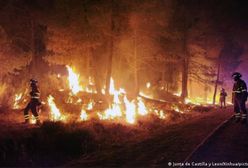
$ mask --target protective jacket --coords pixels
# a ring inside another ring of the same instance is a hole
[[[237,99],[242,101],[246,101],[247,99],[247,86],[245,82],[242,80],[241,79],[237,80],[234,84],[233,89],[233,99]]]

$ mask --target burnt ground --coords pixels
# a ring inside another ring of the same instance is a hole
[[[233,114],[231,109],[222,110],[215,108],[210,111],[204,112],[189,112],[189,114],[182,115],[180,121],[174,122],[166,120],[148,119],[148,120],[133,126],[124,125],[100,121],[91,121],[80,123],[70,123],[68,124],[48,122],[39,127],[33,125],[27,126],[20,124],[20,120],[12,121],[13,117],[22,116],[19,112],[14,115],[8,116],[8,113],[1,116],[0,129],[0,166],[18,166],[31,167],[43,166],[86,167],[167,167],[169,162],[183,162],[188,155],[195,149],[197,145],[221,123],[227,119]]]
[[[236,123],[233,118],[223,129],[222,129],[214,136],[194,154],[192,156],[189,160],[189,162],[210,162],[208,163],[215,162],[219,163],[224,162],[231,162],[235,163],[242,162],[248,162],[248,125],[246,124]],[[248,166],[247,164],[246,167]]]

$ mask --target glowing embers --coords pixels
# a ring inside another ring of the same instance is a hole
[[[196,98],[186,98],[185,101],[186,104],[203,105],[212,104],[212,102],[210,98],[206,100],[202,99],[204,98],[198,97],[194,97]]]
[[[166,117],[166,116],[163,110],[154,110],[155,114],[161,119],[165,119]]]
[[[186,104],[201,105],[207,105],[212,104],[212,101],[210,97],[207,97],[207,100],[206,98],[198,97],[188,97],[187,99],[186,97],[184,103]],[[181,95],[181,94],[180,92],[176,92],[172,94],[178,97],[182,96]]]
[[[181,95],[181,93],[179,92],[175,92],[177,93],[173,93],[173,95],[180,97]]]
[[[53,121],[63,120],[65,119],[64,115],[63,117],[60,111],[57,107],[54,101],[54,97],[50,95],[49,95],[47,99],[49,107],[50,107],[50,119]]]
[[[89,110],[93,110],[94,102],[92,99],[87,105],[86,109]]]
[[[146,83],[146,87],[148,90],[151,86],[151,83],[149,82]]]
[[[185,113],[181,110],[180,109],[177,105],[174,104],[170,107],[172,107],[172,111],[173,110],[180,113]]]
[[[80,119],[80,121],[85,121],[89,119],[89,114],[88,116],[87,111],[89,111],[93,110],[94,105],[94,101],[93,100],[89,100],[91,101],[85,106],[81,108]]]
[[[86,111],[87,110],[82,109],[81,112],[80,116],[80,120],[84,121],[88,120],[88,115]]]

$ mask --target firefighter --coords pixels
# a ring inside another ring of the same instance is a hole
[[[29,122],[29,111],[30,109],[32,113],[36,120],[36,124],[39,125],[40,125],[40,122],[38,113],[38,109],[41,104],[40,99],[40,92],[37,85],[38,82],[36,80],[32,79],[30,81],[31,92],[30,93],[31,98],[30,101],[24,110],[24,114],[25,122],[27,125]]]
[[[242,119],[242,123],[246,123],[247,113],[246,106],[245,104],[247,100],[247,87],[245,81],[244,81],[241,79],[242,75],[238,72],[236,72],[232,74],[232,78],[233,78],[235,82],[233,86],[233,93],[232,100],[234,104],[234,110],[235,114],[236,122],[239,122],[241,118]],[[242,116],[241,114],[242,111]]]
[[[226,108],[226,101],[227,93],[226,93],[224,88],[222,88],[220,94],[220,104],[222,109],[223,107]]]

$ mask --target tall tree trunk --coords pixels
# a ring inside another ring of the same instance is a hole
[[[106,95],[109,95],[110,84],[112,72],[112,67],[113,53],[113,49],[114,33],[114,6],[115,8],[114,4],[114,0],[112,0],[112,7],[111,11],[112,9],[111,18],[111,31],[110,44],[110,48],[108,61],[107,66],[108,64],[107,68],[106,81],[106,89],[105,91]]]
[[[204,101],[207,102],[208,100],[208,86],[205,82],[204,87]]]
[[[183,48],[184,56],[182,62],[183,63],[182,68],[182,86],[181,91],[182,89],[181,96],[182,102],[185,102],[185,98],[189,97],[188,96],[188,82],[189,60],[189,55],[187,45],[187,40],[186,29],[184,35]]]
[[[181,98],[183,102],[185,102],[185,98],[189,97],[188,96],[188,85],[189,71],[190,55],[188,47],[189,39],[189,31],[196,21],[193,21],[189,14],[189,10],[186,9],[186,4],[187,6],[186,0],[181,1],[183,2],[182,11],[184,19],[183,24],[183,47],[184,57],[182,61],[183,62],[182,71],[182,89]]]
[[[46,49],[45,44],[46,26],[38,24],[35,20],[31,18],[31,26],[30,30],[31,36],[30,48],[32,56],[32,58],[31,63],[29,68],[30,72],[29,71],[30,77],[41,80],[45,74],[49,71],[48,64],[43,59],[43,54],[45,53]]]
[[[169,91],[168,82],[165,81],[165,74],[166,70],[165,72],[166,63],[164,61],[163,66],[161,74],[161,77],[162,85],[166,91],[167,93]]]
[[[188,26],[186,22],[186,16],[185,1],[183,1],[184,4],[182,10],[184,14],[185,19],[184,17],[183,30],[183,48],[184,56],[182,62],[183,63],[182,68],[182,83],[181,94],[181,98],[182,102],[185,102],[185,98],[189,97],[188,96],[188,79],[189,63],[189,56],[187,44],[188,32],[189,27]]]
[[[184,103],[185,99],[186,97],[187,99],[188,93],[188,89],[187,91],[188,87],[188,66],[189,62],[187,54],[186,54],[184,59],[183,61],[182,76],[182,89],[181,98]]]
[[[30,68],[30,74],[32,78],[36,78],[36,54],[35,39],[35,24],[33,19],[31,19],[31,24],[30,22],[31,26],[30,24],[31,28],[30,27],[31,32],[30,30],[31,36],[31,43],[30,47],[32,58]]]
[[[92,56],[93,58],[93,51],[90,51],[93,49],[89,48],[87,50],[86,61],[86,65],[85,70],[86,68],[86,75],[87,77],[91,76],[91,68],[93,67],[91,67],[93,63]]]
[[[217,77],[215,83],[214,91],[213,98],[213,105],[215,105],[216,99],[216,97],[218,86],[220,74],[220,68],[221,64],[220,66],[220,61],[218,61]]]
[[[110,84],[112,72],[112,67],[113,51],[113,40],[111,37],[110,47],[110,51],[108,61],[107,71],[106,78],[106,89],[105,91],[106,95],[109,95]]]
[[[168,85],[165,86],[165,70],[163,68],[161,75],[162,87],[164,87],[164,88],[168,93],[169,88],[168,90]]]
[[[139,79],[138,68],[139,64],[138,66],[137,49],[137,32],[135,29],[134,34],[134,62],[135,66],[133,67],[135,67],[134,71],[134,75],[135,89],[135,95],[138,95],[139,93]]]
[[[97,94],[101,94],[101,85],[99,79],[97,68],[97,59],[94,53],[93,52],[93,47],[91,47],[90,46],[89,53],[90,51],[89,56],[91,56],[94,58],[92,59],[89,58],[91,57],[87,58],[91,61],[91,65],[93,66],[92,68],[92,72],[94,79],[96,89],[97,93]]]
[[[192,79],[189,79],[189,88],[188,97],[192,97],[193,93],[194,95],[193,91],[192,86],[193,88],[193,83]]]

